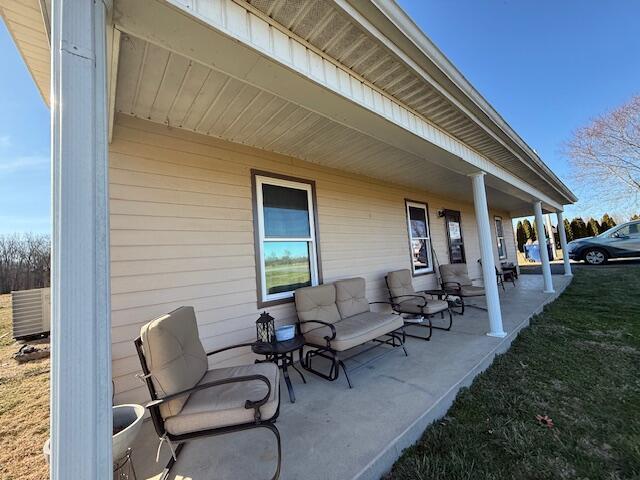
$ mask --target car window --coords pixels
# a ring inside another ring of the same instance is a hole
[[[629,236],[633,238],[640,238],[640,224],[635,223],[637,224],[631,224],[628,226],[629,230]]]

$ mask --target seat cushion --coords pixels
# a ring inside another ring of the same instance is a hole
[[[365,287],[366,289],[365,279],[357,277],[348,279],[340,280],[335,282],[337,308],[340,314],[342,320],[363,313],[370,311],[369,303],[365,295]]]
[[[403,326],[403,319],[398,315],[388,314],[368,311],[349,317],[334,324],[336,331],[336,338],[331,341],[331,347],[337,351],[344,351],[367,342],[391,332]],[[323,336],[330,335],[328,328],[325,328],[311,331],[305,334],[305,340],[309,343],[324,346],[326,343]]]
[[[415,293],[412,282],[411,273],[408,269],[404,269],[387,273],[387,284],[389,291],[391,297],[399,297],[403,295],[411,295]]]
[[[485,291],[483,287],[471,286],[463,286],[459,292],[460,296],[464,297],[481,296],[485,295]]]
[[[440,269],[441,278],[443,283],[449,282],[453,282],[458,283],[462,286],[471,286],[472,282],[468,275],[467,265],[463,263],[458,264],[448,264],[440,265],[439,269]]]
[[[260,379],[247,382],[233,383],[207,388],[191,394],[179,414],[170,417],[165,420],[165,427],[170,434],[178,435],[203,430],[247,423],[254,421],[254,408],[247,409],[243,407],[247,400],[257,401],[264,397],[267,392],[267,386]],[[252,365],[230,367],[215,369],[208,371],[199,383],[205,383],[230,378],[257,374],[265,376],[271,384],[271,392],[268,402],[260,408],[261,418],[267,420],[273,417],[277,412],[279,401],[279,370],[273,363],[261,363]]]
[[[414,298],[402,299],[403,298],[398,299],[399,305],[397,310],[403,313],[418,314],[423,314],[431,315],[448,309],[448,302],[444,300],[433,299],[424,294],[419,294],[423,299]],[[421,307],[424,303],[425,299],[427,303],[425,307]]]
[[[305,321],[316,320],[328,323],[334,323],[341,320],[336,303],[336,290],[334,284],[327,284],[317,286],[301,288],[296,290],[294,295],[297,314],[300,321]],[[300,327],[302,333],[321,327],[319,324],[312,323],[307,325],[301,323]]]
[[[148,323],[141,328],[141,335],[145,359],[151,374],[152,381],[157,393],[160,398],[194,387],[202,378],[207,371],[208,365],[207,357],[199,338],[194,308],[183,306]],[[163,418],[179,414],[189,396],[185,395],[161,405],[160,412]]]

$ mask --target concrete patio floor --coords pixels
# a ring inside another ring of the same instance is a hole
[[[501,295],[504,328],[508,335],[501,339],[486,336],[488,321],[484,310],[468,308],[464,316],[455,316],[451,332],[435,330],[430,342],[411,338],[407,339],[408,358],[398,349],[350,374],[354,389],[349,389],[343,375],[336,382],[328,382],[304,371],[308,384],[303,384],[296,372],[291,373],[297,403],[290,404],[284,382],[281,387],[282,402],[277,425],[281,433],[283,454],[281,479],[378,479],[387,472],[404,449],[417,441],[426,427],[447,412],[460,388],[470,385],[474,378],[491,364],[495,355],[506,351],[521,329],[527,326],[530,318],[558,296],[570,282],[570,277],[553,276],[556,294],[544,294],[542,277],[538,275],[520,276],[516,289],[509,284]],[[274,436],[266,429],[255,429],[243,432],[195,440],[186,445],[169,478],[176,479],[269,479],[274,472],[276,453]],[[158,440],[150,421],[146,421],[133,452],[133,460],[138,478],[147,479],[157,477],[169,457],[168,447],[163,446],[160,463],[155,463]],[[379,355],[380,348],[348,361],[348,368],[366,360],[368,355]]]

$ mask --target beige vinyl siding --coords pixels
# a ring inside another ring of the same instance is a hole
[[[252,211],[251,168],[259,170],[314,180],[316,185],[321,263],[324,282],[346,277],[361,276],[366,278],[369,301],[386,299],[384,276],[388,271],[410,267],[405,198],[428,203],[432,243],[439,263],[449,263],[443,219],[437,216],[438,209],[449,208],[461,211],[466,252],[472,278],[480,278],[476,261],[479,256],[473,206],[435,197],[426,192],[408,189],[282,156],[120,115],[116,123],[110,153],[111,241],[113,371],[118,402],[144,401],[147,391],[134,376],[140,369],[132,342],[145,322],[182,305],[192,305],[196,310],[201,337],[206,350],[251,340],[255,337],[254,322],[258,316]],[[295,322],[295,312],[291,303],[267,308],[279,323]],[[224,364],[248,361],[247,352],[237,351],[221,356]],[[415,288],[435,287],[435,274],[415,277]],[[506,228],[509,216],[503,213]]]

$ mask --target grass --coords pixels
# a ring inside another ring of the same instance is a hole
[[[0,295],[0,478],[4,480],[40,480],[48,477],[48,467],[42,454],[42,447],[48,436],[49,426],[49,358],[20,365],[10,357],[20,348],[11,337],[11,295]]]
[[[293,285],[296,288],[310,284],[311,279],[308,260],[301,262],[294,262],[287,264],[278,264],[274,265],[266,262],[266,278],[267,288],[269,293],[278,293],[282,291],[289,291]]]
[[[418,443],[405,451],[388,475],[388,479],[640,479],[640,267],[628,265],[619,267],[582,268],[577,271],[573,283],[562,296],[532,321],[531,327],[523,331],[508,352],[503,355],[468,388],[461,392],[445,417],[427,429]],[[553,428],[545,427],[536,419],[537,415],[547,415],[553,420]]]

